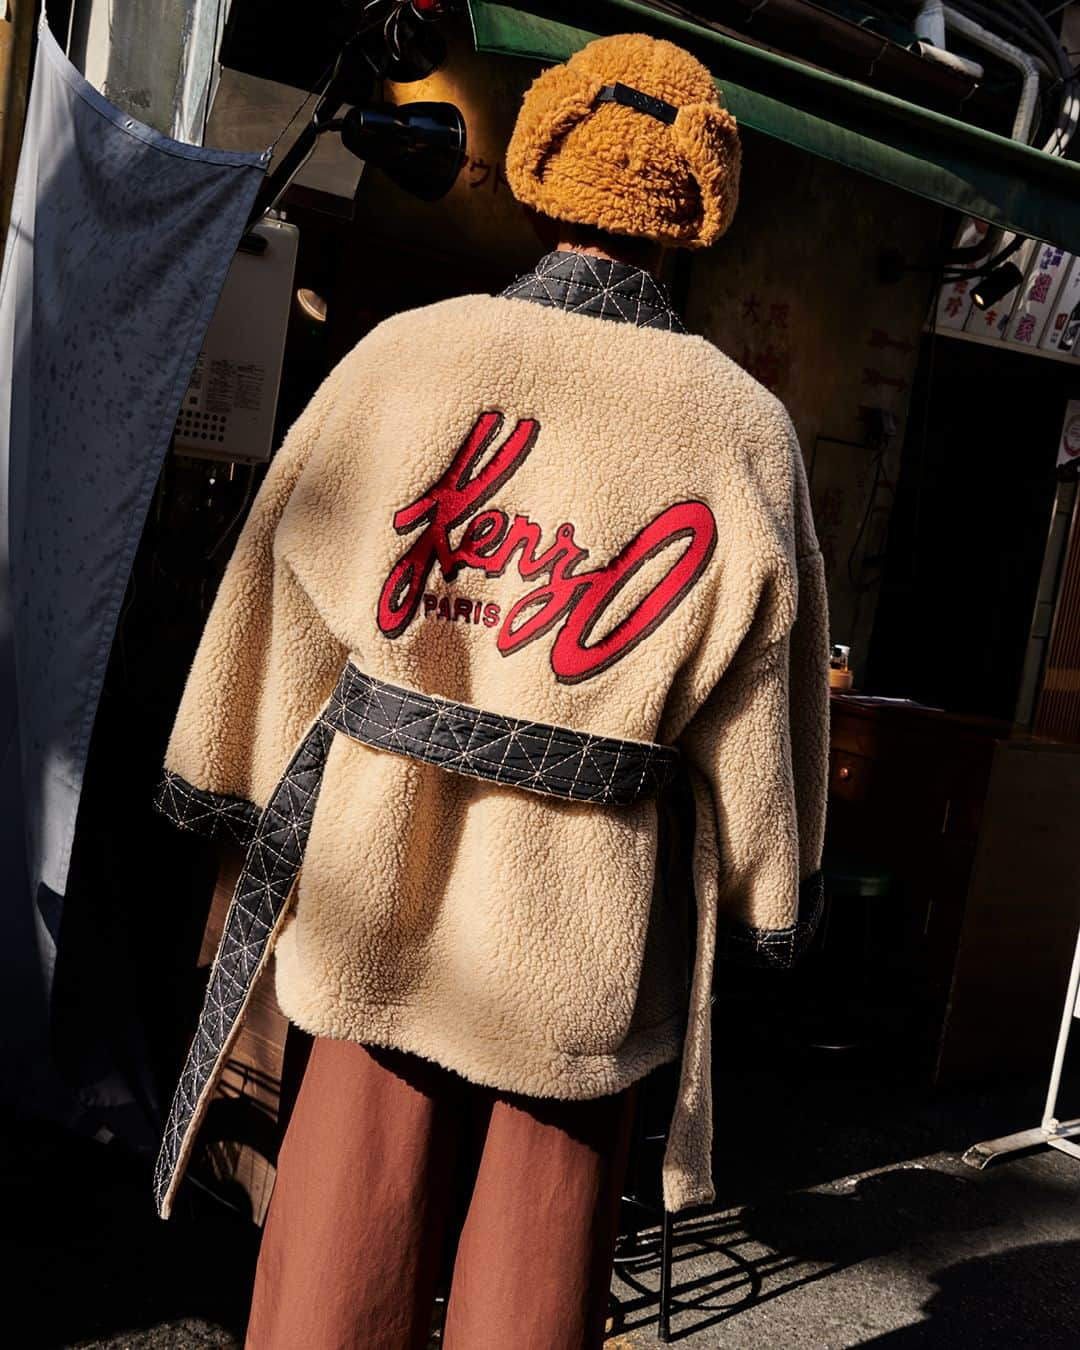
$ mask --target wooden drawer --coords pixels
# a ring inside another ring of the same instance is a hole
[[[834,748],[830,753],[829,795],[834,799],[851,803],[864,801],[868,796],[879,765],[874,761],[842,749]]]

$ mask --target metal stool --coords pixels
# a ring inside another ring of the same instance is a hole
[[[627,1186],[621,1199],[628,1217],[616,1247],[614,1271],[618,1278],[643,1297],[651,1299],[654,1292],[636,1278],[637,1269],[659,1265],[660,1284],[657,1329],[658,1340],[664,1343],[671,1341],[670,1324],[672,1311],[684,1306],[672,1294],[672,1277],[677,1217],[665,1209],[656,1182],[660,1175],[660,1164],[667,1139],[667,1125],[656,1125],[656,1119],[670,1120],[678,1069],[677,1063],[653,1071],[642,1084],[637,1105],[633,1139],[627,1173]],[[658,1226],[658,1233],[645,1239],[641,1238],[642,1216]],[[615,1326],[622,1321],[622,1303],[613,1295],[609,1295]],[[721,1244],[698,1236],[699,1244],[711,1249]],[[649,1177],[653,1178],[652,1195],[648,1182]]]
[[[825,910],[812,956],[807,962],[807,974],[828,991],[821,1013],[822,1030],[811,1043],[817,1049],[840,1051],[854,1050],[867,1043],[863,1016],[853,1016],[850,1009],[853,994],[865,988],[871,973],[875,902],[885,899],[893,889],[893,877],[890,871],[873,860],[840,854],[826,857],[823,863]],[[854,924],[843,926],[839,921],[837,901],[843,904],[858,903],[858,932]]]

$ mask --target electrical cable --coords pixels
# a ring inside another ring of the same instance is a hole
[[[877,578],[870,582],[856,580],[854,573],[855,556],[868,525],[877,507],[877,498],[879,486],[883,480],[888,484],[888,478],[884,475],[883,460],[888,447],[883,446],[876,450],[872,461],[874,474],[867,497],[866,503],[855,538],[848,553],[846,568],[849,584],[853,590],[862,591],[870,589],[879,582]]]
[[[1060,147],[1054,146],[1052,153],[1063,154],[1080,121],[1080,99],[1077,92],[1075,71],[1070,67],[1059,37],[1048,24],[1044,15],[1028,0],[1009,0],[1020,9],[1021,17],[1025,16],[1033,29],[1040,34],[1047,47],[1053,54],[1058,63],[1064,90],[1063,104],[1068,103],[1070,127],[1067,135],[1061,136]]]
[[[1063,79],[1069,80],[1072,72],[1065,57],[1060,39],[1046,21],[1045,17],[1027,0],[1010,0],[1010,14],[1016,13],[1022,26],[1028,30],[1057,66]],[[990,0],[994,11],[998,16],[998,21],[1011,22],[1002,11],[1000,0]],[[966,4],[973,0],[965,0]]]
[[[1010,10],[1006,13],[992,0],[950,0],[956,9],[988,27],[988,31],[998,29],[1025,44],[1025,48],[1041,59],[1051,74],[1056,68],[1062,89],[1058,117],[1054,129],[1042,148],[1044,152],[1061,155],[1075,133],[1080,117],[1080,101],[1077,97],[1075,73],[1070,66],[1057,37],[1038,13],[1024,0],[1010,0]]]
[[[368,34],[384,24],[384,15],[380,12],[369,22],[360,24],[343,44],[331,65],[317,83],[322,87],[308,93],[270,148],[271,156],[288,129],[307,105],[313,94],[317,92],[319,96],[314,113],[276,163],[269,168],[257,193],[247,223],[248,230],[269,210],[275,206],[313,151],[321,128],[317,119],[321,108],[329,116],[346,101],[346,95],[357,91],[348,88],[342,64],[353,45]],[[379,63],[363,44],[358,47],[359,55],[368,65],[376,84],[385,77],[385,63]],[[369,0],[363,12],[367,13],[388,0]],[[389,0],[393,14],[397,12],[403,0]]]
[[[927,441],[934,365],[938,333],[936,322],[930,328],[927,347],[926,368],[923,392],[922,423],[919,436],[919,455],[914,483],[914,497],[910,535],[911,543],[908,580],[914,586],[919,543],[919,531],[921,520],[922,497],[925,484]],[[932,305],[940,292],[943,279],[935,279],[930,299]]]
[[[992,0],[949,0],[952,6],[988,28],[990,32],[999,37],[1007,34],[1009,38],[1023,43],[1026,49],[1033,55],[1037,54],[1049,70],[1059,66],[1052,48],[1035,36],[1030,28],[1020,23],[1014,18],[1000,12]],[[1036,50],[1031,51],[1033,42]]]
[[[244,493],[239,507],[225,526],[217,539],[204,555],[206,561],[210,561],[217,554],[227,541],[235,528],[245,515],[252,498],[255,478],[255,465],[248,465],[248,478]]]
[[[1056,64],[1055,48],[1058,44],[1057,37],[1034,8],[1025,0],[1009,0],[1008,7],[1003,7],[998,0],[962,0],[962,6],[981,9],[988,20],[1003,29],[1036,44],[1050,59],[1050,64]]]
[[[1022,44],[1022,49],[1027,55],[1038,58],[1048,75],[1056,69],[1060,76],[1064,73],[1054,49],[1032,33],[1030,28],[1001,13],[994,5],[992,0],[950,0],[950,5],[959,12],[984,27],[988,33],[1002,41],[1012,41],[1013,45]]]
[[[964,269],[950,269],[947,260],[940,265],[941,278],[942,284],[947,280],[951,281],[967,279],[973,279],[987,275],[1019,249],[1026,241],[1025,236],[1014,233],[1009,243],[976,268]],[[928,269],[938,273],[939,268]]]
[[[337,71],[348,48],[361,37],[374,30],[382,21],[377,17],[366,24],[362,22],[344,42],[314,82],[313,88],[305,93],[304,97],[270,147],[270,153],[273,154],[281,140],[313,98],[318,99]],[[386,0],[367,0],[363,7],[363,13],[367,13],[371,10],[383,4]],[[398,13],[398,6],[392,3],[387,21]]]
[[[1040,13],[1025,0],[1012,0],[1012,18],[1002,12],[993,0],[982,3],[977,0],[950,0],[957,12],[970,18],[991,33],[995,30],[988,25],[1005,30],[1025,44],[1024,49],[1041,58],[1040,64],[1048,60],[1051,71],[1058,69],[1061,91],[1057,119],[1051,134],[1042,147],[1043,152],[1062,156],[1080,123],[1080,99],[1077,94],[1076,74],[1071,67],[1058,39]],[[945,261],[938,290],[946,282],[987,276],[996,266],[1020,247],[1025,240],[1014,232],[1009,245],[976,270],[958,272],[950,269]]]
[[[315,82],[314,90],[306,91],[303,99],[272,143],[268,150],[272,157],[282,139],[312,99],[318,99],[323,89],[339,65],[341,58],[341,52],[337,52]]]
[[[1031,0],[1009,0],[1009,4],[1019,10],[1022,17],[1026,18],[1031,27],[1043,35],[1045,40],[1051,43],[1059,42],[1058,36],[1046,21],[1051,15],[1043,14]],[[995,4],[1001,4],[1001,0],[995,0]]]

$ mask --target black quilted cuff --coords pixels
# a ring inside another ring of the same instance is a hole
[[[759,968],[788,969],[796,963],[810,944],[819,925],[824,906],[824,888],[822,872],[818,871],[807,878],[800,884],[799,903],[799,916],[796,923],[785,928],[772,930],[739,924],[720,924],[717,937],[716,958]]]
[[[195,787],[178,774],[166,769],[154,796],[153,807],[179,828],[216,840],[225,840],[245,847],[252,841],[260,815],[259,808],[252,802],[238,797],[216,793]]]

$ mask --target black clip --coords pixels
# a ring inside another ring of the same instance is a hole
[[[602,86],[593,103],[615,102],[652,117],[669,125],[674,124],[679,110],[676,106],[621,83]]]

